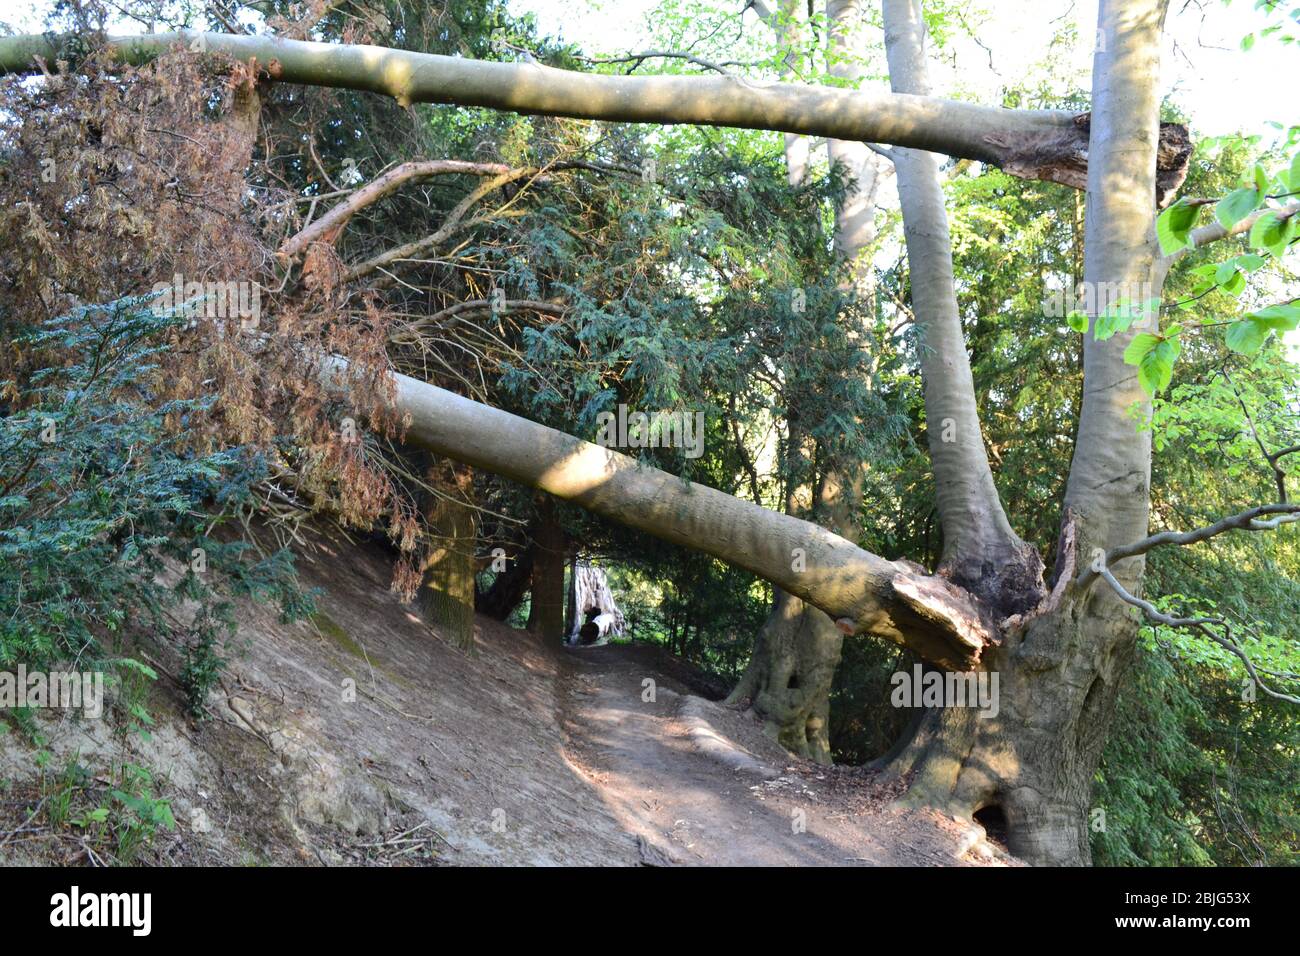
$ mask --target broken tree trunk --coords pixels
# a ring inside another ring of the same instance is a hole
[[[885,560],[812,523],[777,513],[700,484],[692,484],[618,453],[404,375],[392,373],[393,405],[398,416],[410,422],[405,441],[507,478],[664,540],[707,553],[757,574],[825,611],[843,630],[874,634],[908,647],[929,661],[961,669],[971,667],[985,648],[998,640],[996,624],[968,593],[910,563]],[[346,398],[349,378],[346,360],[324,356],[321,375],[326,385]],[[795,572],[791,557],[802,548],[807,567]]]
[[[634,76],[579,73],[530,63],[492,62],[357,44],[332,44],[270,37],[184,31],[107,38],[107,50],[123,62],[141,64],[178,45],[252,63],[264,79],[370,92],[393,97],[403,106],[419,102],[478,106],[521,113],[639,123],[690,124],[771,130],[851,141],[893,144],[992,163],[1017,176],[1061,182],[1078,188],[1085,180],[1088,138],[1087,115],[1058,110],[1012,110],[926,96],[754,81],[735,76]],[[38,57],[49,64],[73,58],[81,45],[78,36],[31,35],[0,38],[0,73],[35,73]],[[1185,128],[1174,128],[1179,144],[1161,152],[1161,160],[1169,163],[1164,185],[1182,183],[1190,155]]]
[[[572,567],[569,595],[569,605],[571,609],[567,642],[571,644],[592,643],[612,635],[622,635],[624,627],[624,615],[615,600],[604,571],[588,563],[575,561]]]

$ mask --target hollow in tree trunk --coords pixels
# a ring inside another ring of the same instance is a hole
[[[831,764],[829,733],[829,693],[842,648],[843,633],[825,613],[778,588],[772,611],[757,637],[749,666],[726,703],[736,705],[746,701],[764,721],[765,731],[793,752],[822,764]]]
[[[997,691],[986,718],[978,708],[947,706],[919,711],[908,736],[878,763],[887,778],[910,779],[904,804],[933,807],[950,816],[971,820],[982,811],[997,810],[1010,851],[1038,865],[1082,865],[1090,861],[1090,828],[1104,825],[1104,809],[1091,806],[1092,786],[1121,683],[1134,655],[1137,627],[1119,604],[1096,590],[1077,594],[1068,589],[1060,606],[1031,621],[1023,633],[986,652],[982,670],[998,677]]]

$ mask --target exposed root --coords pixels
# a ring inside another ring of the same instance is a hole
[[[721,735],[714,729],[707,716],[709,708],[713,706],[701,698],[689,696],[681,699],[679,711],[679,720],[686,729],[689,740],[701,754],[717,762],[729,770],[759,777],[765,780],[775,779],[781,775],[779,770],[767,764]]]

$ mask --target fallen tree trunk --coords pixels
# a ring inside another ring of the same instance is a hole
[[[670,542],[704,552],[759,575],[826,612],[845,632],[872,633],[910,648],[927,660],[959,671],[972,668],[987,645],[997,642],[997,627],[967,592],[908,563],[887,561],[812,523],[784,515],[642,464],[629,457],[396,372],[392,375],[397,415],[409,423],[406,441],[457,461],[490,471],[580,506],[596,514]],[[324,363],[324,381],[346,393],[347,364],[336,356]]]
[[[1049,180],[1080,188],[1086,183],[1088,114],[1061,110],[1016,110],[932,97],[779,82],[763,83],[736,76],[633,76],[583,73],[528,63],[482,61],[365,45],[310,42],[266,36],[180,31],[108,38],[107,49],[122,62],[140,65],[177,46],[219,54],[252,64],[270,80],[371,92],[395,98],[402,106],[420,102],[475,106],[522,113],[624,122],[702,125],[771,130],[851,141],[886,143],[991,163],[1024,178]],[[31,35],[0,38],[0,73],[37,73],[37,58],[51,64],[81,48],[78,37]],[[1161,151],[1161,188],[1167,194],[1183,180],[1190,153],[1185,127],[1170,127],[1170,149]]]

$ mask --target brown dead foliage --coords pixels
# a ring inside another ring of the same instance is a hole
[[[387,405],[389,317],[374,298],[339,296],[337,263],[318,253],[309,288],[278,271],[272,250],[296,221],[294,197],[260,185],[256,174],[260,93],[254,69],[180,48],[144,68],[127,68],[90,54],[76,64],[46,63],[43,77],[0,82],[0,277],[0,381],[21,382],[31,368],[61,360],[21,344],[21,330],[56,319],[76,307],[150,294],[177,281],[228,292],[229,303],[212,303],[173,328],[165,366],[150,387],[153,400],[213,396],[210,412],[183,425],[195,450],[244,445],[270,463],[263,510],[290,525],[314,510],[332,513],[344,527],[369,528],[382,521],[416,567],[421,534],[417,509],[379,453],[402,429]],[[315,367],[324,353],[346,356],[350,366],[346,408],[322,388]],[[236,315],[236,302],[253,306]]]

